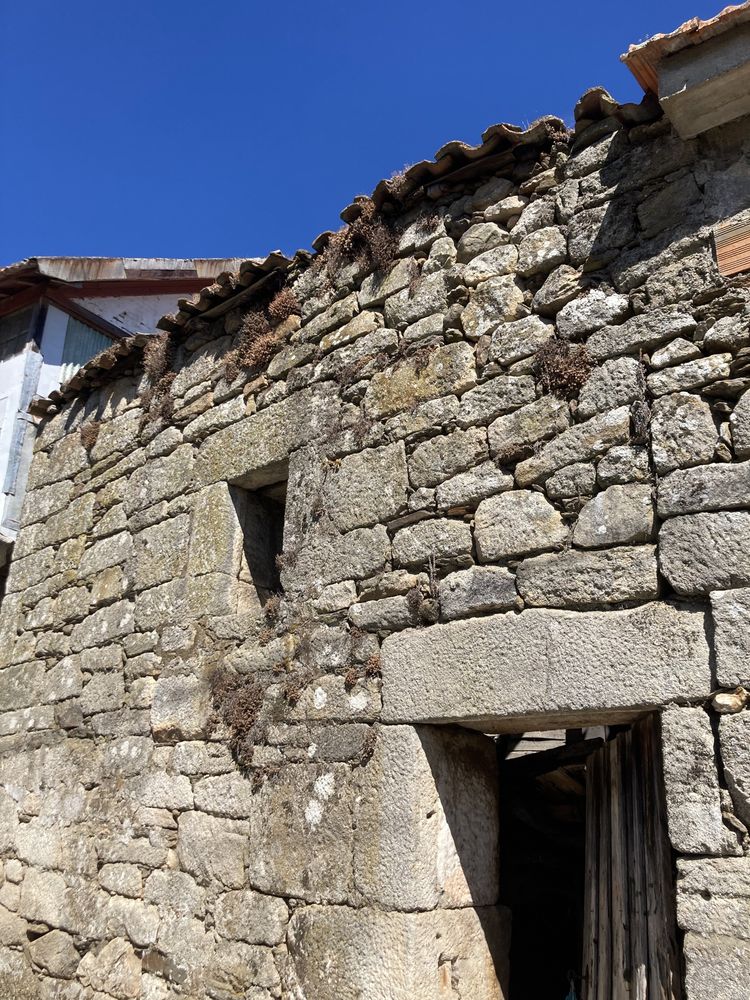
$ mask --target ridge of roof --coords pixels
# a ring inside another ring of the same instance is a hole
[[[750,0],[743,3],[727,6],[712,18],[705,20],[696,17],[685,22],[671,32],[657,34],[643,42],[630,45],[627,52],[620,56],[621,61],[629,68],[645,92],[658,93],[658,66],[663,59],[687,48],[701,43],[724,32],[737,25],[750,22]]]
[[[434,185],[460,180],[498,166],[505,156],[510,164],[515,149],[552,140],[569,129],[558,116],[543,116],[525,128],[505,123],[490,126],[481,134],[481,142],[475,146],[458,140],[450,141],[438,149],[433,160],[424,160],[409,167],[399,180],[399,200],[409,198],[421,190],[424,197]],[[178,300],[178,312],[161,317],[155,326],[165,332],[185,334],[192,320],[216,318],[252,299],[259,289],[275,276],[281,276],[294,267],[307,267],[314,256],[313,252],[301,249],[291,257],[276,249],[265,257],[239,260],[236,267],[219,272],[214,282],[190,297]],[[662,113],[657,103],[646,96],[640,104],[616,102],[605,88],[599,86],[587,89],[574,108],[575,131],[580,132],[594,122],[612,116],[630,126],[653,120]],[[33,405],[35,412],[44,412],[87,387],[92,387],[120,360],[142,349],[149,338],[149,334],[134,334],[90,360],[65,384],[45,398],[35,398]],[[377,184],[370,198],[381,211],[395,205],[392,179],[384,179]],[[346,224],[355,220],[368,196],[358,195],[339,215]],[[312,241],[312,251],[319,252],[333,235],[332,231],[325,231]]]

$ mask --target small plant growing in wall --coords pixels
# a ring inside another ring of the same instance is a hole
[[[544,392],[550,393],[560,398],[569,400],[575,398],[591,374],[592,365],[585,345],[572,345],[564,339],[553,337],[537,351],[535,362],[536,373]]]
[[[254,746],[253,736],[263,702],[263,690],[252,677],[238,674],[223,667],[219,667],[210,676],[210,690],[214,714],[214,726],[222,723],[227,727],[229,734],[228,744],[234,759],[240,768],[247,769],[252,762]]]
[[[171,392],[172,385],[177,375],[170,369],[174,356],[174,343],[170,333],[164,332],[149,339],[143,349],[143,366],[149,383],[146,391],[142,394],[141,401],[148,418],[152,420],[162,419],[166,421],[171,419],[174,407]]]
[[[81,443],[86,452],[90,453],[94,447],[98,439],[101,427],[101,422],[95,419],[84,422],[80,429],[80,437]]]

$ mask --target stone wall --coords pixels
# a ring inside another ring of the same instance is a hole
[[[186,307],[164,343],[168,365],[111,358],[42,425],[1,619],[0,720],[0,996],[74,1000],[184,997],[393,1000],[504,996],[510,914],[498,905],[497,765],[491,733],[626,721],[650,710],[663,711],[664,768],[689,1000],[745,997],[749,983],[750,714],[741,685],[750,685],[750,290],[719,275],[711,253],[711,225],[750,206],[749,120],[683,143],[650,105],[621,108],[600,92],[581,102],[575,135],[553,120],[510,137],[501,156],[470,158],[468,168],[380,205],[374,237],[390,234],[391,262],[340,237],[279,267],[288,313],[257,334],[258,298],[235,276]],[[280,601],[257,589],[238,496],[277,487],[287,481]],[[365,217],[372,205],[356,201],[347,218]]]

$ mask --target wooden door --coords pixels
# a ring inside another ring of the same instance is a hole
[[[667,836],[662,778],[658,716],[643,719],[592,753],[587,762],[586,841],[586,892],[584,918],[583,1000],[681,1000],[681,980],[675,928],[675,912],[671,854]]]

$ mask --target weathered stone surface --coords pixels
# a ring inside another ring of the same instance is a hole
[[[209,485],[222,480],[234,481],[248,489],[284,478],[289,453],[332,430],[339,407],[332,384],[324,382],[300,390],[254,414],[213,434],[204,441],[197,453],[195,476],[200,485]]]
[[[597,480],[601,486],[606,487],[617,484],[623,484],[633,482],[648,482],[653,478],[649,466],[649,453],[647,448],[643,446],[622,445],[612,447],[600,460],[597,467]],[[550,478],[546,483],[549,489]]]
[[[675,337],[690,334],[695,330],[696,324],[692,316],[685,310],[670,308],[652,309],[645,313],[637,315],[617,326],[607,326],[592,334],[587,341],[587,350],[593,359],[599,361],[618,355],[636,353],[640,350],[647,350]]]
[[[629,243],[635,235],[635,222],[634,213],[627,201],[620,199],[616,204],[607,204],[577,212],[570,221],[568,228],[568,247],[571,263],[578,266],[583,266],[586,271],[596,270],[616,258],[619,249]]]
[[[750,940],[750,889],[747,858],[724,858],[720,859],[677,859],[677,914],[678,924],[681,929],[708,938],[719,936],[726,939],[738,938],[744,941]]]
[[[558,469],[577,462],[590,460],[606,452],[610,447],[628,443],[630,428],[630,413],[628,407],[621,407],[615,410],[598,415],[581,424],[571,427],[542,447],[538,454],[520,463],[516,469],[516,480],[520,486],[526,486],[545,479]]]
[[[492,331],[498,324],[515,320],[520,316],[523,303],[523,293],[515,277],[511,275],[491,277],[481,283],[476,289],[461,316],[461,320],[464,332],[469,339],[476,340],[483,335]]]
[[[518,590],[527,605],[539,607],[588,607],[632,601],[646,601],[655,599],[659,592],[656,556],[654,546],[634,546],[582,552],[573,550],[526,559],[518,566],[517,577]]]
[[[498,417],[489,427],[488,432],[490,452],[499,462],[506,464],[526,453],[537,442],[561,433],[568,428],[572,420],[568,406],[564,401],[552,396],[544,396],[512,413]]]
[[[465,267],[463,275],[463,282],[467,287],[472,287],[489,278],[512,273],[515,267],[518,256],[518,251],[514,244],[496,247],[479,254]]]
[[[249,944],[264,944],[269,945],[280,944],[284,937],[289,916],[289,911],[283,899],[276,899],[272,896],[264,896],[249,889],[238,892],[228,892],[218,898],[214,911],[217,933],[232,941],[245,941]]]
[[[67,980],[73,978],[80,960],[80,956],[74,945],[71,936],[61,930],[53,930],[48,933],[36,938],[28,944],[29,954],[33,963],[51,976]]]
[[[508,234],[495,223],[491,222],[476,223],[467,229],[457,244],[457,258],[460,263],[465,263],[482,254],[508,242]]]
[[[513,733],[525,728],[545,728],[585,714],[589,721],[595,713],[660,705],[674,698],[702,697],[712,688],[703,611],[659,602],[628,610],[580,612],[536,609],[402,632],[385,640],[381,652],[384,722],[482,721]]]
[[[486,431],[482,428],[471,428],[432,438],[417,447],[409,458],[409,475],[413,488],[434,487],[446,479],[475,465],[480,463],[488,458],[488,452]]]
[[[282,568],[282,583],[285,589],[295,589],[313,583],[317,588],[346,579],[362,579],[373,575],[382,569],[390,557],[391,545],[386,529],[380,524],[372,528],[361,528],[333,538],[319,534],[311,535],[297,553],[292,568]]]
[[[101,910],[103,902],[92,885],[71,874],[66,880],[62,874],[30,868],[26,873],[22,884],[18,911],[20,915],[33,922],[42,922],[53,928],[64,930],[71,934],[95,937],[101,930]]]
[[[554,548],[567,541],[568,531],[558,511],[539,493],[522,490],[516,490],[495,496],[481,502],[475,514],[475,540],[479,562],[493,562]]]
[[[445,312],[448,305],[446,280],[443,271],[432,274],[423,274],[409,288],[405,288],[388,298],[385,303],[384,312],[386,325],[393,329],[400,329],[426,316]]]
[[[679,364],[701,356],[701,348],[694,342],[678,337],[657,349],[651,354],[650,365],[651,369],[658,369]]]
[[[441,620],[448,621],[493,611],[506,610],[514,607],[518,601],[514,574],[505,568],[493,566],[475,566],[468,569],[450,574],[440,582],[440,602]]]
[[[654,530],[654,512],[651,486],[633,484],[629,485],[615,485],[598,494],[583,507],[578,517],[573,534],[573,544],[586,548],[594,548],[611,545],[627,545],[651,541]]]
[[[124,680],[121,674],[100,673],[95,675],[84,685],[80,700],[81,709],[86,714],[119,709],[124,704]]]
[[[245,865],[248,848],[247,839],[243,828],[234,821],[205,815],[199,812],[188,811],[181,813],[178,822],[177,852],[183,870],[194,876],[200,884],[218,882],[228,888],[242,888],[245,878]]]
[[[192,445],[186,444],[179,447],[170,455],[156,459],[135,470],[129,478],[124,501],[128,515],[163,500],[172,498],[187,491],[193,468],[193,450]]]
[[[737,403],[730,418],[732,439],[735,455],[738,459],[750,458],[750,392],[745,392]]]
[[[677,592],[684,595],[705,594],[712,591],[750,585],[750,513],[734,511],[681,516],[670,519],[662,525],[659,535],[659,559],[661,571]]]
[[[508,377],[502,376],[481,384],[465,393],[460,400],[460,407],[457,417],[458,426],[466,428],[476,424],[487,424],[502,414],[510,412],[533,401],[537,397],[533,378],[529,376]]]
[[[45,668],[44,661],[34,661],[0,669],[0,704],[5,711],[20,708],[33,707],[41,701],[45,682]]]
[[[661,516],[666,517],[677,514],[685,514],[726,509],[750,507],[750,461],[737,464],[722,464],[703,465],[687,469],[678,469],[658,481],[658,511]]]
[[[190,516],[185,514],[154,525],[134,536],[133,582],[135,590],[144,590],[183,575],[187,566],[188,556],[188,546],[190,542]]]
[[[459,474],[439,484],[435,492],[438,512],[477,507],[479,502],[490,496],[513,488],[514,482],[512,475],[503,472],[491,461],[487,461],[464,473]]]
[[[662,396],[655,400],[652,407],[651,429],[653,462],[657,472],[662,475],[675,469],[710,462],[713,457],[717,439],[717,433],[710,407],[706,402],[696,395],[684,392]]]
[[[554,198],[548,196],[535,199],[524,208],[519,219],[512,229],[512,239],[520,240],[529,234],[542,228],[551,226],[555,220],[555,207]],[[536,177],[534,182],[539,182],[540,178]]]
[[[349,902],[353,894],[352,870],[353,834],[351,816],[351,790],[349,784],[349,768],[340,764],[321,765],[299,764],[284,768],[273,782],[268,782],[251,797],[252,809],[249,819],[248,879],[250,884],[264,893],[280,896],[292,896],[314,902]]]
[[[629,301],[627,296],[617,293],[608,293],[600,289],[593,289],[583,296],[573,299],[562,307],[555,318],[559,335],[570,340],[583,337],[603,327],[621,321],[629,312]]]
[[[418,624],[419,620],[417,616],[411,609],[405,597],[401,596],[391,596],[375,600],[371,600],[358,604],[352,604],[349,610],[349,618],[355,628],[378,633],[385,635],[392,631],[397,631]]]
[[[519,252],[517,268],[520,275],[527,277],[538,274],[546,274],[567,260],[567,241],[565,236],[559,228],[552,226],[548,226],[530,233],[523,237],[519,246]]]
[[[72,479],[80,472],[88,466],[89,462],[88,454],[81,444],[80,436],[74,432],[64,437],[54,444],[49,452],[38,452],[31,468],[27,485],[29,490],[66,480]]]
[[[738,714],[723,716],[720,721],[719,737],[725,780],[730,793],[736,815],[746,826],[750,826],[750,712],[744,711]]]
[[[689,932],[684,939],[686,995],[692,1000],[745,1000],[750,989],[750,946],[748,942],[737,937],[713,935],[707,937]]]
[[[368,902],[399,910],[431,910],[437,907],[494,905],[498,897],[497,765],[492,742],[480,735],[421,727],[381,727],[372,760],[359,776],[355,815],[354,875],[357,888]]]
[[[545,486],[546,494],[553,499],[560,499],[591,495],[594,491],[596,480],[596,470],[594,465],[590,463],[576,463],[559,470],[550,477]]]
[[[160,677],[156,683],[151,710],[151,726],[156,740],[196,739],[206,735],[211,708],[208,686],[201,678],[194,676]]]
[[[578,416],[584,419],[591,417],[598,413],[611,410],[640,398],[643,392],[639,362],[633,358],[625,357],[607,361],[599,368],[595,369],[581,389],[579,395]]]
[[[189,553],[187,568],[191,575],[219,572],[236,575],[239,571],[243,548],[243,536],[239,516],[241,497],[224,483],[218,483],[201,490],[195,498],[189,534],[185,540],[175,539],[177,545],[189,541]],[[148,531],[155,532],[162,526],[158,525]],[[183,521],[179,517],[174,521]]]
[[[666,368],[650,374],[647,378],[648,387],[653,396],[658,396],[702,387],[720,379],[728,378],[731,373],[732,354],[715,354],[705,357],[697,358],[671,368]]]
[[[583,281],[581,273],[567,264],[563,264],[548,275],[543,284],[535,294],[533,300],[533,307],[537,313],[547,316],[553,316],[570,301],[580,294],[583,287]]]
[[[74,626],[71,636],[71,649],[76,652],[87,647],[101,645],[130,634],[134,631],[134,607],[132,602],[123,600],[93,613],[82,622]]]
[[[407,358],[394,367],[374,376],[366,392],[364,403],[367,414],[373,418],[382,418],[412,407],[419,402],[454,393],[461,394],[476,383],[476,373],[474,353],[471,345],[464,343],[454,343],[435,349],[430,355],[426,366],[417,366],[416,362]]]
[[[708,715],[702,708],[671,708],[662,714],[663,767],[669,837],[674,849],[682,854],[711,854],[716,855],[741,853],[736,836],[724,826],[722,821],[717,764],[714,753],[714,740]]]
[[[554,326],[533,315],[511,322],[503,322],[493,331],[489,352],[489,360],[505,365],[531,356],[555,334]]]
[[[714,627],[714,644],[716,659],[717,679],[722,686],[732,687],[740,684],[750,686],[750,588],[739,588],[732,590],[720,590],[712,592],[710,596]]]
[[[375,449],[367,449],[343,459],[331,472],[326,481],[324,502],[329,515],[338,529],[343,532],[387,521],[403,511],[406,506],[408,483],[405,450],[402,442]]]
[[[442,1000],[457,988],[462,996],[501,1000],[507,994],[510,915],[502,908],[439,910],[432,913],[389,913],[373,908],[324,907],[314,906],[296,910],[290,923],[288,986],[291,993],[323,1000]]]
[[[122,938],[115,938],[97,951],[92,950],[86,953],[78,968],[78,975],[83,984],[112,996],[119,1000],[128,1000],[141,996],[141,962],[130,943]]]
[[[435,519],[422,521],[410,526],[403,528],[396,533],[393,540],[393,555],[395,564],[406,568],[427,569],[431,558],[441,570],[458,569],[472,565],[472,539],[470,526],[461,520]]]

